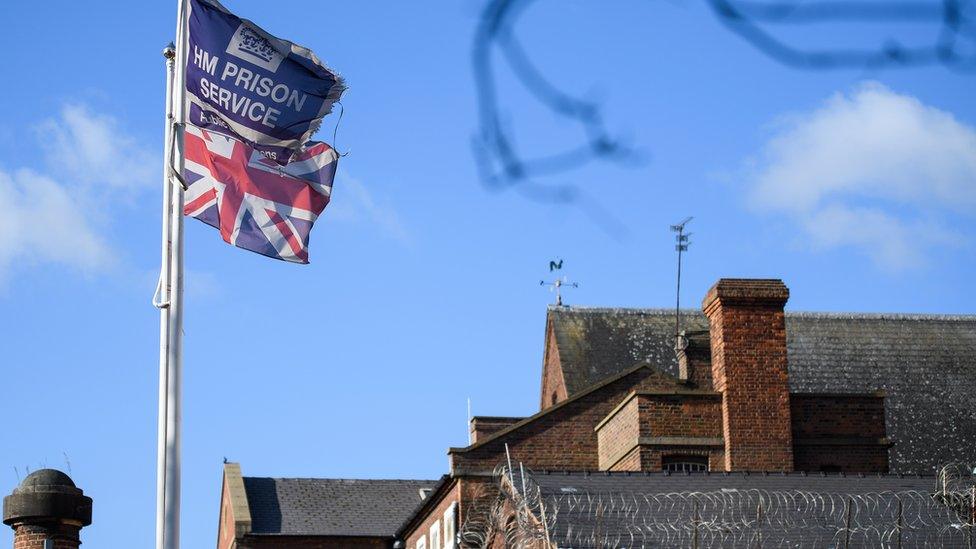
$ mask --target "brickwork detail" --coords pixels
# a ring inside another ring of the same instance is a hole
[[[886,434],[884,396],[879,394],[873,395],[829,395],[794,393],[791,397],[791,410],[793,435],[795,439],[807,439],[815,437],[849,437],[884,438]]]
[[[739,470],[792,471],[793,463],[785,324],[783,309],[790,293],[780,280],[756,280],[722,279],[710,289],[703,302],[703,309],[710,322],[712,372],[714,389],[723,393],[722,413],[725,436],[725,470]]]
[[[853,473],[870,472],[889,472],[888,442],[886,436],[884,395],[841,395],[791,394],[792,429],[794,444],[794,469],[813,472],[820,471],[836,471]]]
[[[484,439],[493,434],[509,427],[524,419],[521,417],[498,417],[476,416],[470,419],[469,430],[472,444]]]
[[[661,471],[661,457],[667,455],[703,455],[718,459],[722,453],[721,448],[708,445],[705,441],[722,440],[721,396],[714,393],[679,390],[671,392],[649,393],[634,393],[618,406],[598,428],[600,470],[623,471]]]
[[[643,456],[642,449],[636,445],[620,459],[611,465],[608,470],[616,472],[619,471],[638,471],[645,470],[646,465],[643,460]]]
[[[423,519],[403,535],[407,548],[414,549],[421,536],[429,536],[431,527],[437,523],[442,549],[447,545],[443,535],[445,531],[443,521],[444,515],[453,504],[458,504],[459,508],[462,504],[462,481],[457,481],[455,485],[443,494],[439,502],[431,509],[427,513]],[[426,547],[431,548],[430,538],[426,540]]]
[[[799,445],[794,448],[795,469],[799,471],[816,472],[824,471],[854,473],[889,473],[888,456],[888,446],[876,445]]]
[[[722,438],[722,430],[720,397],[716,395],[676,394],[672,395],[640,394],[636,397],[639,403],[640,421],[640,437],[695,437]]]
[[[454,448],[450,450],[452,473],[459,474],[470,472],[490,472],[505,461],[505,443],[508,444],[513,459],[523,462],[525,466],[533,469],[596,470],[599,466],[597,434],[594,429],[626,395],[634,390],[655,389],[673,389],[677,386],[674,378],[645,367],[631,372],[593,391],[559,405],[559,407],[534,417],[527,423],[501,437],[467,448]]]
[[[703,390],[713,390],[713,383],[711,367],[710,344],[707,334],[689,334],[687,341],[687,346],[678,353],[679,370],[686,379],[687,386]]]
[[[80,545],[80,526],[62,523],[44,524],[19,524],[15,528],[13,549],[44,549],[44,540],[54,540],[54,549],[78,549]]]
[[[603,470],[638,471],[640,464],[638,442],[640,435],[640,423],[639,400],[636,395],[627,399],[622,407],[617,408],[603,425],[599,426],[597,431],[599,468]],[[629,458],[628,462],[624,464],[617,463],[625,458]]]
[[[542,381],[541,385],[540,410],[544,410],[568,398],[559,355],[558,347],[551,321],[547,321],[546,339]]]

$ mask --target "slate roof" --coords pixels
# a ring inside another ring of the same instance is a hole
[[[892,547],[896,545],[897,525],[903,526],[902,541],[906,547],[967,547],[970,509],[968,500],[961,515],[931,495],[937,492],[936,476],[810,474],[794,473],[681,473],[527,472],[528,493],[539,492],[549,517],[556,516],[549,533],[560,547],[625,546],[690,546],[692,539],[702,547],[764,546],[789,547],[845,547],[846,528],[851,528],[851,547],[881,546],[882,540]],[[764,508],[765,523],[757,528],[754,521],[759,506]],[[695,535],[694,519],[706,525]],[[707,524],[723,525],[717,534],[714,528],[708,533]],[[602,543],[591,543],[595,532]],[[791,499],[791,494],[804,493]]]
[[[786,322],[790,385],[792,392],[819,393],[864,393],[885,390],[887,436],[895,443],[889,452],[892,472],[931,472],[949,460],[976,463],[976,316],[806,313],[786,312]],[[677,364],[673,349],[674,309],[622,309],[550,306],[549,312],[569,396],[602,379],[643,362],[676,376]],[[708,331],[707,319],[699,310],[682,311],[682,328],[689,331]],[[947,441],[953,441],[956,447],[946,448]]]
[[[675,326],[674,310],[654,309],[623,309],[550,306],[548,311],[555,337],[568,397],[606,378],[642,363],[647,363],[673,375],[677,375],[677,363],[674,351],[673,337]],[[708,321],[700,311],[686,310],[682,312],[682,328],[688,330],[708,330]]]
[[[352,536],[393,537],[399,527],[422,502],[419,490],[435,488],[436,480],[364,480],[243,477],[244,485],[252,520],[252,535],[315,536]]]
[[[526,473],[526,478],[539,486],[543,494],[590,493],[632,493],[655,494],[719,491],[723,489],[754,489],[785,492],[798,491],[817,493],[846,493],[850,494],[913,491],[932,493],[938,489],[937,475],[858,474],[822,473],[778,473],[714,472],[670,473],[662,471],[634,472],[540,471]]]

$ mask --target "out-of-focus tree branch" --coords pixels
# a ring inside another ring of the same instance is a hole
[[[514,32],[514,24],[527,7],[536,0],[489,0],[482,13],[476,33],[472,54],[479,112],[479,131],[474,140],[473,146],[481,177],[485,184],[493,188],[518,187],[530,197],[559,202],[572,202],[580,195],[574,186],[565,184],[553,186],[540,185],[533,182],[536,177],[561,173],[574,169],[596,158],[623,159],[632,152],[609,134],[604,124],[599,105],[570,95],[549,81],[532,61]],[[501,120],[502,103],[497,87],[495,70],[496,52],[530,94],[541,104],[558,116],[576,122],[582,131],[579,143],[554,154],[536,155],[519,150],[515,143],[514,134]]]
[[[541,177],[568,173],[591,161],[599,159],[618,161],[634,158],[634,152],[607,131],[599,104],[572,96],[547,79],[520,42],[514,28],[524,11],[538,0],[487,0],[480,16],[472,50],[472,62],[477,93],[479,128],[472,145],[482,181],[492,189],[515,188],[533,198],[558,202],[575,202],[581,194],[573,184],[545,184],[538,182]],[[957,71],[976,71],[976,25],[971,0],[852,0],[794,1],[704,0],[724,25],[773,60],[791,67],[814,70],[853,68],[895,68],[940,64]],[[501,121],[505,103],[497,84],[496,62],[505,63],[519,82],[539,104],[557,116],[575,123],[580,131],[580,139],[553,154],[536,154],[518,147],[514,131]],[[769,29],[788,26],[847,22],[871,23],[881,26],[909,22],[933,25],[937,31],[931,44],[908,47],[891,36],[873,49],[838,48],[803,49],[775,36]]]
[[[935,64],[942,64],[953,70],[968,71],[976,70],[976,27],[970,17],[970,0],[888,1],[838,1],[804,2],[800,1],[760,2],[737,0],[706,0],[713,11],[727,27],[774,60],[789,66],[806,69],[906,67]],[[775,37],[765,27],[817,23],[838,23],[855,22],[882,24],[902,22],[924,23],[939,26],[934,43],[920,46],[907,47],[891,37],[874,49],[805,49],[794,47]]]

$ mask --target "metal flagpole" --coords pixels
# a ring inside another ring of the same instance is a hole
[[[180,549],[181,461],[182,375],[183,295],[184,278],[183,213],[184,191],[181,181],[184,168],[183,129],[186,117],[185,111],[186,9],[186,0],[178,0],[178,16],[174,87],[173,159],[173,173],[170,178],[171,192],[170,222],[172,238],[172,261],[169,275],[170,279],[169,333],[167,418],[166,513],[165,549]]]
[[[156,303],[161,310],[160,388],[159,451],[157,469],[157,522],[156,549],[179,549],[180,540],[182,367],[183,249],[183,199],[182,174],[184,166],[183,155],[183,127],[185,118],[186,0],[178,0],[177,26],[175,51],[166,48],[168,72],[166,136],[164,167],[163,246],[161,274]]]
[[[173,88],[175,48],[171,42],[163,51],[163,55],[166,60],[167,82],[165,104],[163,179],[161,268],[155,297],[153,303],[160,311],[160,346],[159,369],[158,421],[156,549],[164,549],[164,524],[167,434],[168,355],[169,331],[169,276],[171,255],[170,228],[171,187],[170,182],[170,160],[172,156],[173,128],[172,89]]]

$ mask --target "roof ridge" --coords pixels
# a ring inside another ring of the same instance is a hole
[[[858,312],[836,311],[798,311],[788,310],[784,312],[787,317],[806,318],[849,319],[906,320],[934,320],[971,322],[976,320],[976,314],[911,313],[887,312]],[[579,306],[559,306],[550,304],[547,311],[556,312],[593,314],[609,313],[613,314],[656,315],[669,316],[674,314],[674,309],[662,308]],[[682,315],[704,315],[700,309],[687,308],[681,310]]]
[[[627,313],[636,314],[640,313],[647,314],[674,314],[675,308],[657,307],[646,308],[634,307],[616,307],[598,306],[560,305],[548,304],[547,311],[568,312],[593,313]],[[689,313],[695,313],[702,314],[701,310],[696,308],[686,308],[681,310],[682,314]]]
[[[372,482],[376,483],[387,482],[431,483],[436,483],[439,479],[409,479],[361,478],[332,478],[310,477],[272,477],[250,476],[243,476],[242,479],[282,480],[303,480],[320,481],[343,482]]]
[[[847,319],[884,320],[931,320],[976,322],[976,314],[949,314],[927,313],[865,312],[824,312],[802,311],[786,311],[786,317],[807,318]]]
[[[743,471],[703,471],[671,472],[662,470],[650,471],[610,471],[588,470],[557,470],[542,469],[526,471],[528,476],[579,477],[625,477],[662,476],[738,476],[745,477],[756,476],[789,477],[800,476],[804,477],[881,478],[906,478],[935,479],[939,476],[935,473],[897,473],[893,472],[881,473],[874,472],[860,473],[855,472],[839,473],[827,473],[799,471],[792,471],[788,472],[755,470]]]

